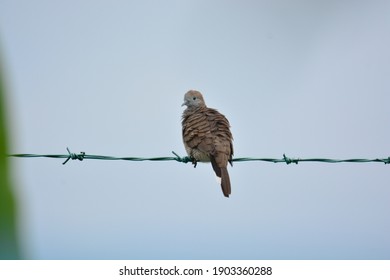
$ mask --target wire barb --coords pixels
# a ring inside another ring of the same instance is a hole
[[[286,164],[288,165],[292,163],[298,164],[299,160],[300,159],[295,159],[287,157],[284,153],[283,156],[283,158]]]
[[[61,164],[65,165],[70,159],[75,160],[83,161],[83,160],[85,156],[85,152],[80,152],[80,154],[71,153],[68,147],[66,148],[69,154],[68,158]]]
[[[186,156],[187,157],[181,157],[176,153],[173,151],[171,152],[177,157],[173,158],[173,159],[179,162],[186,163],[190,162],[192,161],[190,157]]]

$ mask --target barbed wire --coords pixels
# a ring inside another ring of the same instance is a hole
[[[7,155],[11,157],[26,158],[36,158],[40,157],[47,158],[63,158],[67,159],[62,163],[65,164],[70,160],[76,160],[83,161],[84,159],[99,160],[113,160],[136,161],[175,161],[184,163],[193,162],[193,159],[187,156],[181,157],[173,151],[171,152],[176,156],[172,157],[118,157],[98,155],[90,155],[83,152],[78,153],[78,154],[70,152],[69,148],[67,148],[68,154],[45,154],[13,154]],[[276,158],[259,158],[247,157],[235,158],[231,161],[236,162],[261,161],[265,162],[278,163],[284,163],[289,164],[293,163],[297,164],[300,162],[312,162],[335,163],[360,163],[377,162],[386,164],[390,164],[390,157],[385,158],[367,159],[338,159],[316,158],[308,158],[304,159],[298,158],[291,158],[283,154],[283,158],[278,159]]]

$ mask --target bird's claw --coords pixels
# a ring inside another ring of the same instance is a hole
[[[197,165],[197,161],[198,162],[195,158],[191,157],[192,165],[193,163],[194,167],[195,169]]]

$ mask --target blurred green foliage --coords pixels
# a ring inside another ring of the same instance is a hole
[[[16,208],[10,176],[10,169],[8,159],[6,155],[8,151],[8,145],[7,122],[5,108],[5,88],[2,64],[0,58],[0,259],[19,259],[18,240],[16,226]]]

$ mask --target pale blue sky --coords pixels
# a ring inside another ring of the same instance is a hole
[[[43,1],[0,0],[0,35],[2,55],[6,63],[14,153],[66,153],[66,146],[74,152],[119,156],[171,156],[172,149],[184,157],[185,153],[181,138],[181,119],[183,95],[190,88],[203,92],[207,104],[225,114],[231,123],[236,157],[282,157],[283,152],[292,157],[365,158],[389,157],[390,51],[390,2],[383,1]],[[197,168],[176,162],[117,162],[95,161],[70,162],[63,167],[61,159],[12,159],[19,204],[20,229],[25,258],[35,259],[390,259],[390,187],[390,166],[378,163],[354,164],[303,163],[292,165],[253,162],[237,163],[229,169],[233,192],[229,199],[224,198],[209,165],[200,163]]]

